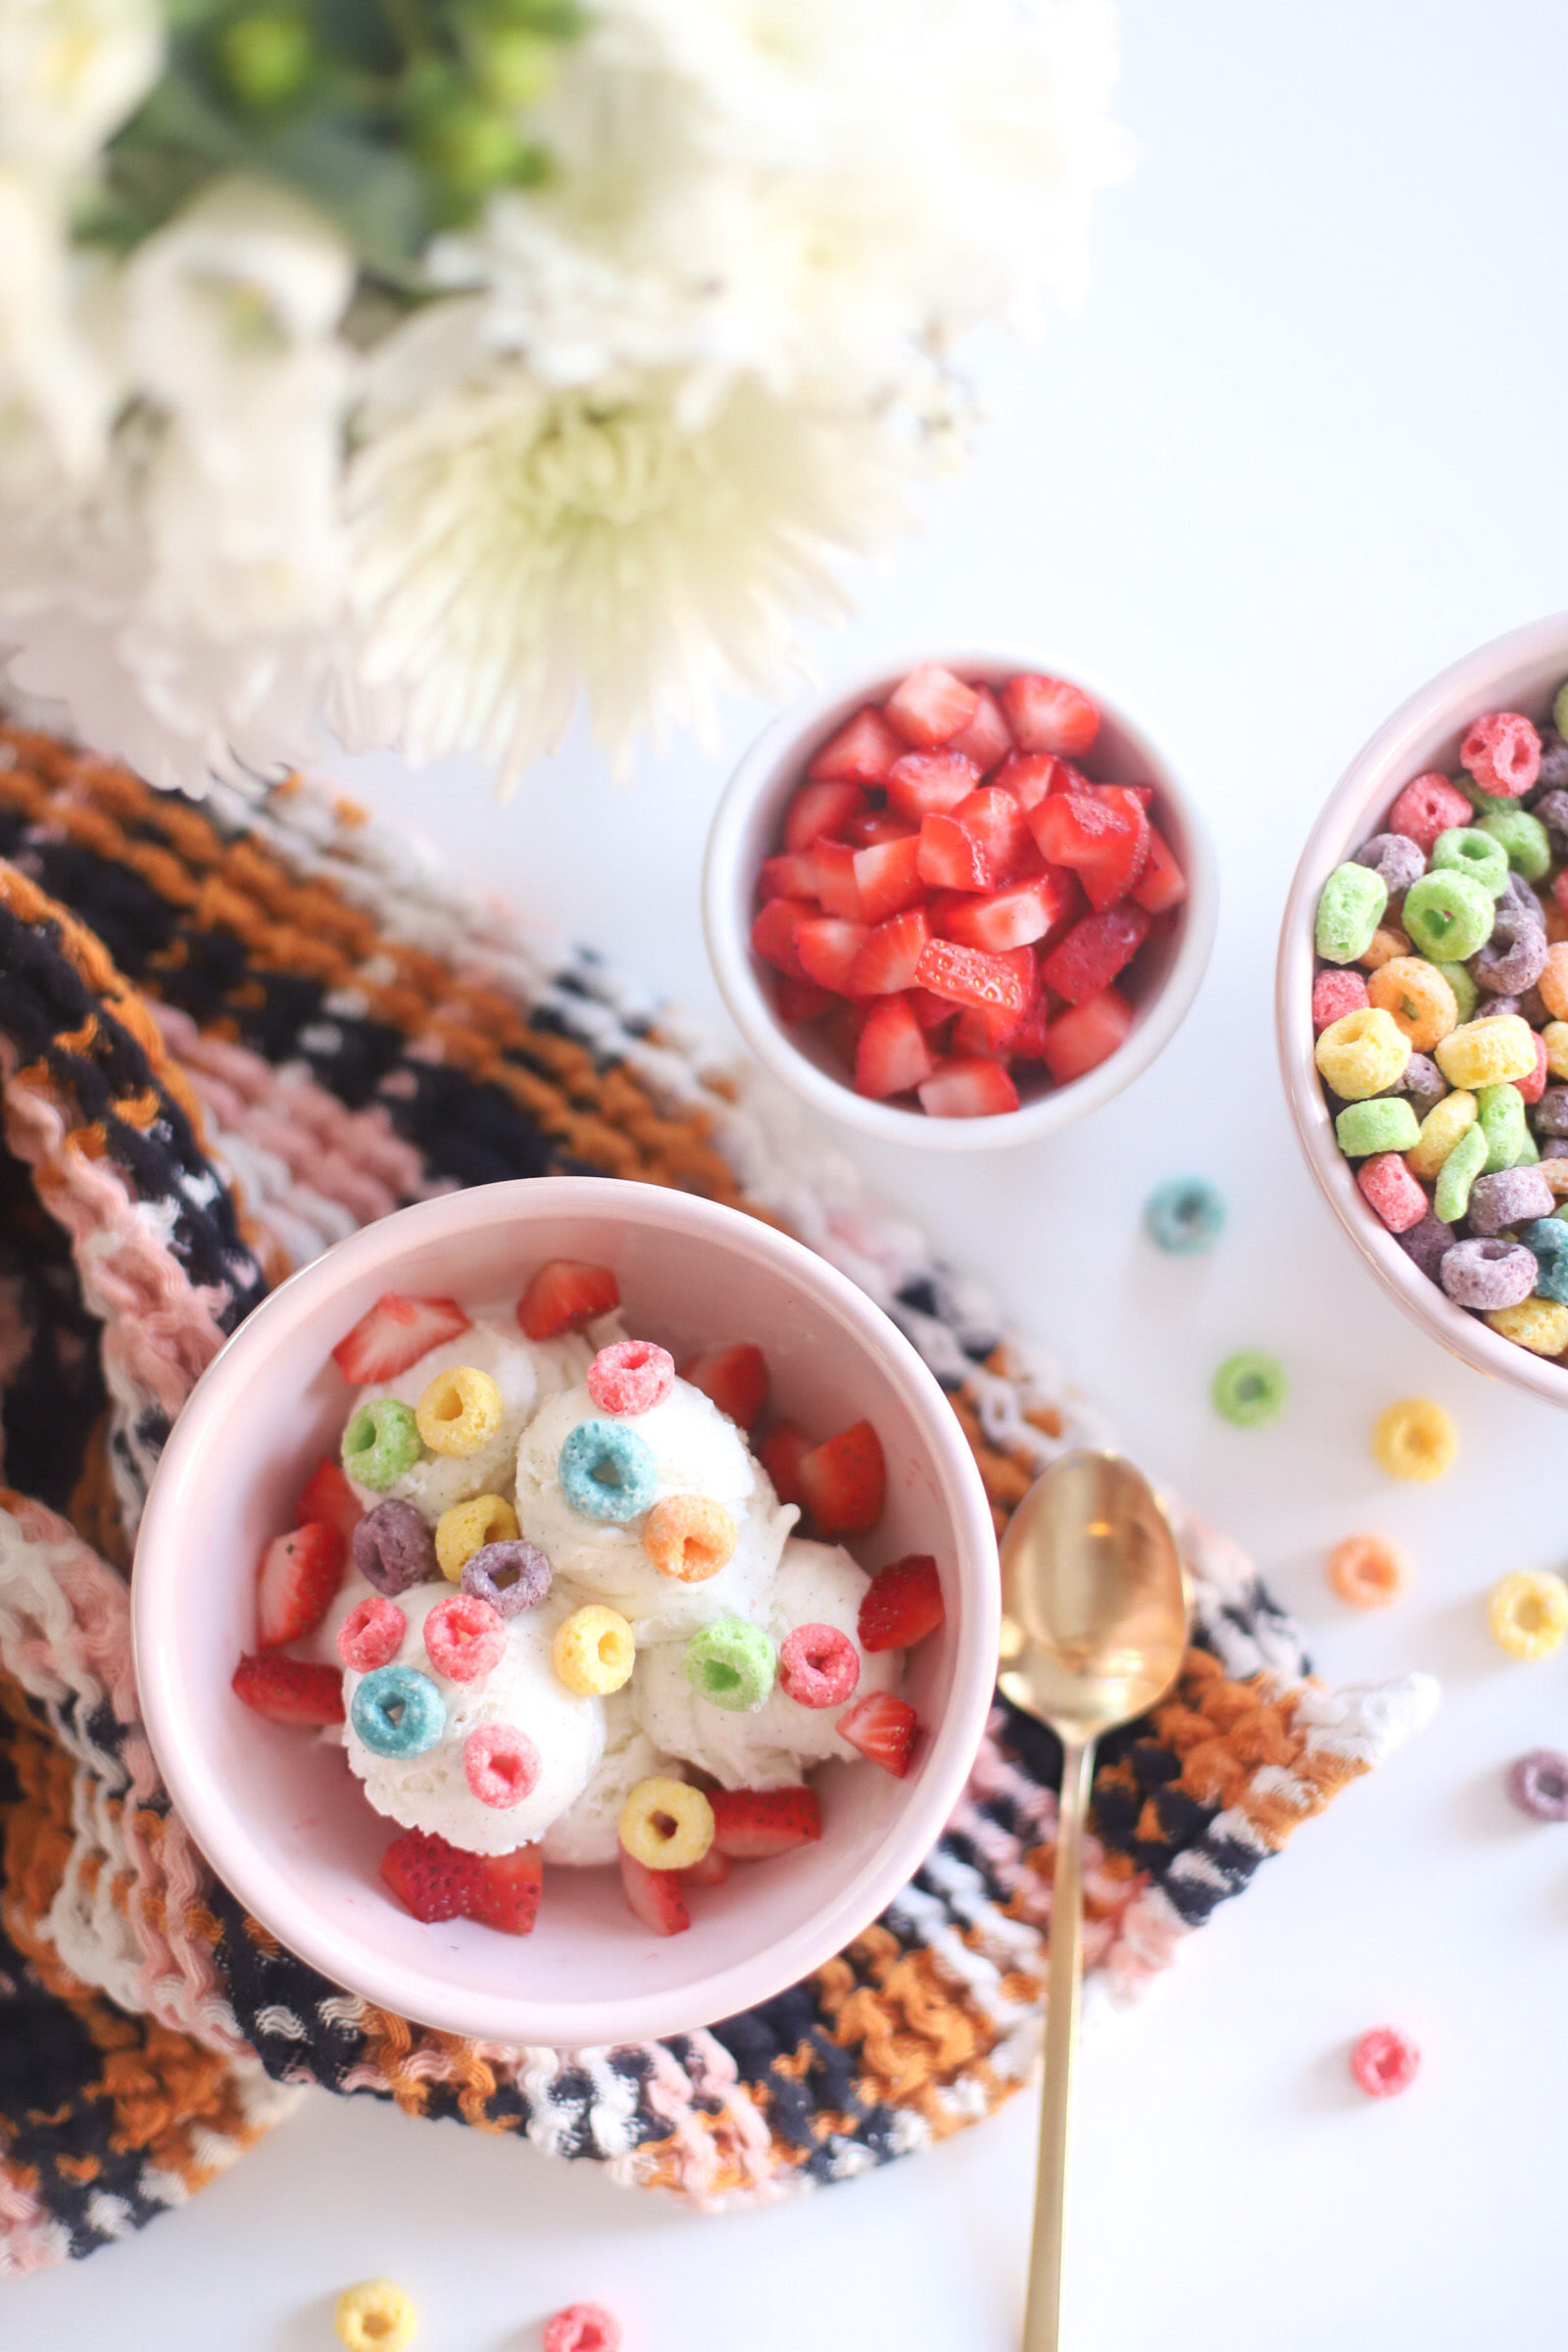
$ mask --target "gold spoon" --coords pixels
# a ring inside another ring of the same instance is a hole
[[[1026,2304],[1024,2352],[1057,2352],[1061,2341],[1063,2248],[1068,2123],[1081,1984],[1083,1841],[1096,1740],[1142,1714],[1167,1693],[1177,1678],[1188,1640],[1190,1605],[1174,1538],[1158,1501],[1139,1472],[1112,1452],[1080,1450],[1061,1457],[1034,1483],[1015,1511],[1002,1540],[1003,1600],[1000,1687],[1009,1701],[1054,1731],[1062,1743],[1063,1761],[1050,1937],[1043,2097],[1032,2252]]]

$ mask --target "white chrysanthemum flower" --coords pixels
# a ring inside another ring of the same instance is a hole
[[[0,162],[41,175],[66,177],[89,165],[105,140],[127,119],[158,75],[163,58],[163,14],[154,0],[0,0]]]
[[[91,476],[103,460],[108,431],[122,391],[110,331],[111,299],[107,266],[71,252],[60,206],[53,193],[24,175],[0,165],[0,514],[33,512]]]
[[[363,633],[359,674],[370,694],[400,693],[399,747],[417,760],[466,747],[495,762],[509,786],[537,753],[559,741],[580,693],[587,695],[598,730],[623,768],[637,733],[707,720],[716,683],[775,688],[789,651],[792,616],[842,610],[833,562],[879,548],[900,521],[906,461],[898,437],[860,403],[844,406],[805,389],[783,401],[754,379],[742,381],[699,423],[684,415],[678,377],[628,374],[582,391],[557,389],[482,347],[482,306],[462,300],[436,306],[399,332],[379,362],[349,484],[353,604]]]

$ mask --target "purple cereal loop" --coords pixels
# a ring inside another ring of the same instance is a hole
[[[546,1596],[552,1584],[552,1567],[543,1552],[522,1539],[511,1539],[485,1544],[471,1554],[462,1569],[461,1588],[466,1594],[488,1603],[505,1620],[536,1607]]]
[[[1502,995],[1494,997],[1477,1007],[1473,1017],[1478,1020],[1521,1014],[1521,998]]]
[[[1542,903],[1532,888],[1518,872],[1510,871],[1504,888],[1495,903],[1498,913],[1507,910],[1544,930],[1545,917]]]
[[[1568,1157],[1568,1137],[1552,1136],[1545,1140],[1541,1147],[1541,1155],[1543,1160],[1555,1159]]]
[[[1544,927],[1535,922],[1528,913],[1499,901],[1490,938],[1469,959],[1468,969],[1480,988],[1493,995],[1517,995],[1536,984],[1545,964],[1547,946]]]
[[[1421,1272],[1430,1280],[1436,1282],[1440,1279],[1439,1271],[1443,1257],[1454,1244],[1455,1237],[1451,1226],[1429,1212],[1417,1225],[1395,1237]]]
[[[1522,1810],[1541,1821],[1568,1821],[1568,1755],[1542,1748],[1518,1758],[1509,1770],[1506,1783],[1509,1794]]]
[[[1552,1214],[1556,1200],[1537,1165],[1519,1165],[1477,1178],[1470,1193],[1466,1215],[1473,1235],[1490,1236]]]
[[[1412,1053],[1408,1057],[1400,1077],[1386,1093],[1409,1099],[1418,1118],[1423,1118],[1449,1091],[1448,1085],[1435,1061],[1425,1054]]]
[[[1541,730],[1542,754],[1536,784],[1524,798],[1524,806],[1534,811],[1540,810],[1542,801],[1551,794],[1568,786],[1568,746],[1556,728],[1548,725]]]
[[[1558,858],[1568,858],[1568,790],[1559,785],[1535,799],[1532,811],[1546,829],[1551,848]],[[1563,747],[1564,760],[1568,765],[1568,747]]]
[[[1426,856],[1416,842],[1406,836],[1395,833],[1383,833],[1373,837],[1356,852],[1354,861],[1374,871],[1384,882],[1391,899],[1400,897],[1427,869]]]
[[[1556,1138],[1568,1137],[1568,1086],[1554,1085],[1546,1088],[1529,1112],[1530,1122],[1536,1133]]]
[[[390,1597],[439,1574],[432,1534],[418,1510],[407,1500],[392,1497],[379,1503],[356,1524],[352,1544],[354,1565],[374,1590]]]
[[[1485,1311],[1522,1303],[1534,1291],[1538,1269],[1534,1253],[1523,1245],[1494,1239],[1471,1239],[1455,1243],[1442,1258],[1440,1282],[1446,1295],[1461,1306]]]

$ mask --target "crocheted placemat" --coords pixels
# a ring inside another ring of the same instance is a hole
[[[140,1723],[130,1666],[126,1577],[142,1499],[170,1425],[201,1370],[268,1287],[365,1221],[449,1186],[579,1170],[674,1184],[779,1221],[859,1282],[905,1329],[944,1385],[974,1451],[1000,1527],[1035,1473],[1064,1446],[1103,1435],[1046,1356],[1008,1332],[983,1293],[942,1267],[755,1073],[735,1069],[590,954],[540,964],[506,914],[475,904],[408,842],[312,787],[192,805],[47,738],[0,728],[0,1396],[8,1487],[0,1495],[0,2274],[85,2253],[185,2198],[310,2084],[369,2093],[604,2163],[616,2178],[717,2204],[850,2176],[979,2120],[1026,2077],[1038,2045],[1059,1755],[1051,1737],[999,1703],[964,1797],[937,1850],[883,1917],[825,1969],[762,2007],[663,2044],[565,2052],[475,2044],[410,2025],[333,1987],[281,1948],[211,1875],[167,1800]],[[1132,1994],[1303,1819],[1383,1755],[1430,1706],[1423,1679],[1331,1692],[1308,1681],[1298,1635],[1232,1545],[1188,1519],[1179,1530],[1197,1602],[1195,1640],[1173,1697],[1101,1750],[1089,1873],[1088,1991]]]

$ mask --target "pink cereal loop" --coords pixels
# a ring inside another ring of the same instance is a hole
[[[859,1659],[854,1642],[839,1629],[813,1622],[796,1628],[786,1638],[779,1651],[779,1682],[787,1696],[798,1703],[814,1709],[837,1705],[852,1697],[859,1679]]]
[[[542,2352],[619,2352],[622,2338],[618,2322],[600,2305],[579,2302],[559,2311],[548,2321],[544,2331]]]
[[[429,1612],[424,1625],[424,1646],[431,1665],[454,1681],[466,1683],[481,1679],[499,1663],[507,1647],[504,1621],[490,1604],[462,1592],[438,1602]]]
[[[463,1747],[464,1767],[469,1789],[477,1800],[496,1809],[508,1809],[522,1802],[536,1787],[542,1767],[540,1753],[533,1740],[511,1724],[492,1724],[469,1731]]]
[[[338,1632],[336,1643],[338,1656],[345,1666],[355,1672],[369,1672],[392,1661],[401,1645],[407,1630],[406,1612],[389,1597],[375,1593],[359,1602],[345,1619]]]
[[[672,1393],[675,1377],[674,1360],[667,1350],[648,1342],[629,1340],[609,1345],[599,1350],[588,1369],[585,1381],[595,1404],[606,1413],[623,1416],[641,1415],[666,1400]]]

